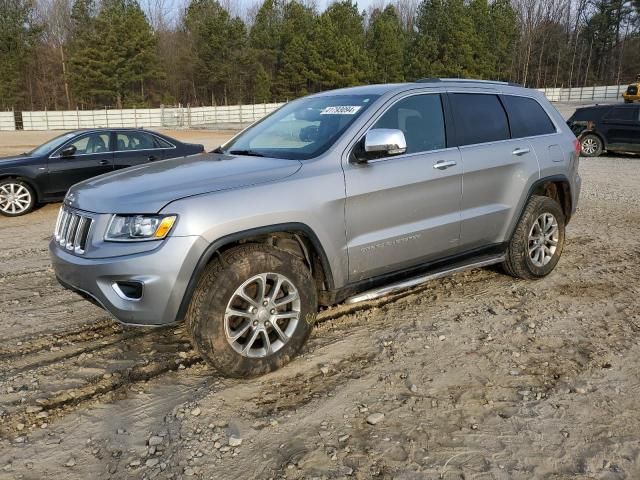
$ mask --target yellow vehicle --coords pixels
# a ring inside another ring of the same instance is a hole
[[[622,95],[625,103],[631,103],[635,101],[640,101],[640,74],[636,78],[636,82],[629,85],[626,91]]]

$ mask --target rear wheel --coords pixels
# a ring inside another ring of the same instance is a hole
[[[559,260],[563,249],[565,236],[565,217],[560,205],[554,199],[543,196],[532,196],[529,200],[510,242],[507,251],[507,257],[503,265],[504,270],[512,276],[525,279],[534,279],[541,278],[549,274],[555,267]]]
[[[596,135],[592,134],[588,134],[581,138],[581,152],[583,156],[588,157],[597,157],[602,153],[603,149],[603,144],[601,139]]]
[[[306,341],[311,331],[317,308],[316,290],[310,270],[297,256],[268,245],[247,245],[234,248],[222,254],[221,258],[210,263],[199,282],[187,313],[187,322],[195,348],[208,363],[227,376],[246,377],[260,375],[277,369],[289,362],[297,353]]]
[[[5,179],[0,182],[0,214],[13,217],[23,215],[32,211],[36,204],[36,197],[32,188],[26,183],[17,179]]]

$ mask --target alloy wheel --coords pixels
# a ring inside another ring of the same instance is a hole
[[[582,152],[586,155],[592,155],[596,153],[598,149],[598,144],[596,140],[590,137],[585,139],[582,142]]]
[[[32,202],[32,195],[28,189],[23,185],[19,183],[6,183],[0,186],[0,210],[6,214],[15,215],[25,212],[30,206]]]
[[[550,213],[542,213],[533,224],[530,230],[528,240],[528,255],[533,264],[538,267],[542,267],[548,264],[551,260],[556,251],[559,239],[558,223],[555,217]]]
[[[271,355],[285,346],[296,330],[297,325],[300,320],[301,303],[299,294],[296,288],[290,280],[282,274],[274,273],[263,273],[252,277],[237,288],[228,303],[225,312],[224,324],[226,339],[235,351],[245,357],[262,358]]]

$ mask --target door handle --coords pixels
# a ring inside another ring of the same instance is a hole
[[[108,165],[109,163],[109,161],[107,160],[101,160],[99,163],[99,165]]]
[[[157,159],[157,157],[153,155],[149,155],[147,158],[147,160],[151,162],[152,161],[158,160]]]
[[[512,153],[513,155],[520,156],[525,154],[530,153],[530,148],[516,148]]]
[[[457,165],[457,161],[437,161],[433,166],[434,169],[444,170],[445,169],[449,168],[449,167]]]

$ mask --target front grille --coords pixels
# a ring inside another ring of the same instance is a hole
[[[56,224],[54,234],[55,241],[62,247],[77,254],[84,254],[87,241],[92,222],[92,218],[78,213],[69,209],[64,205],[60,210]]]

